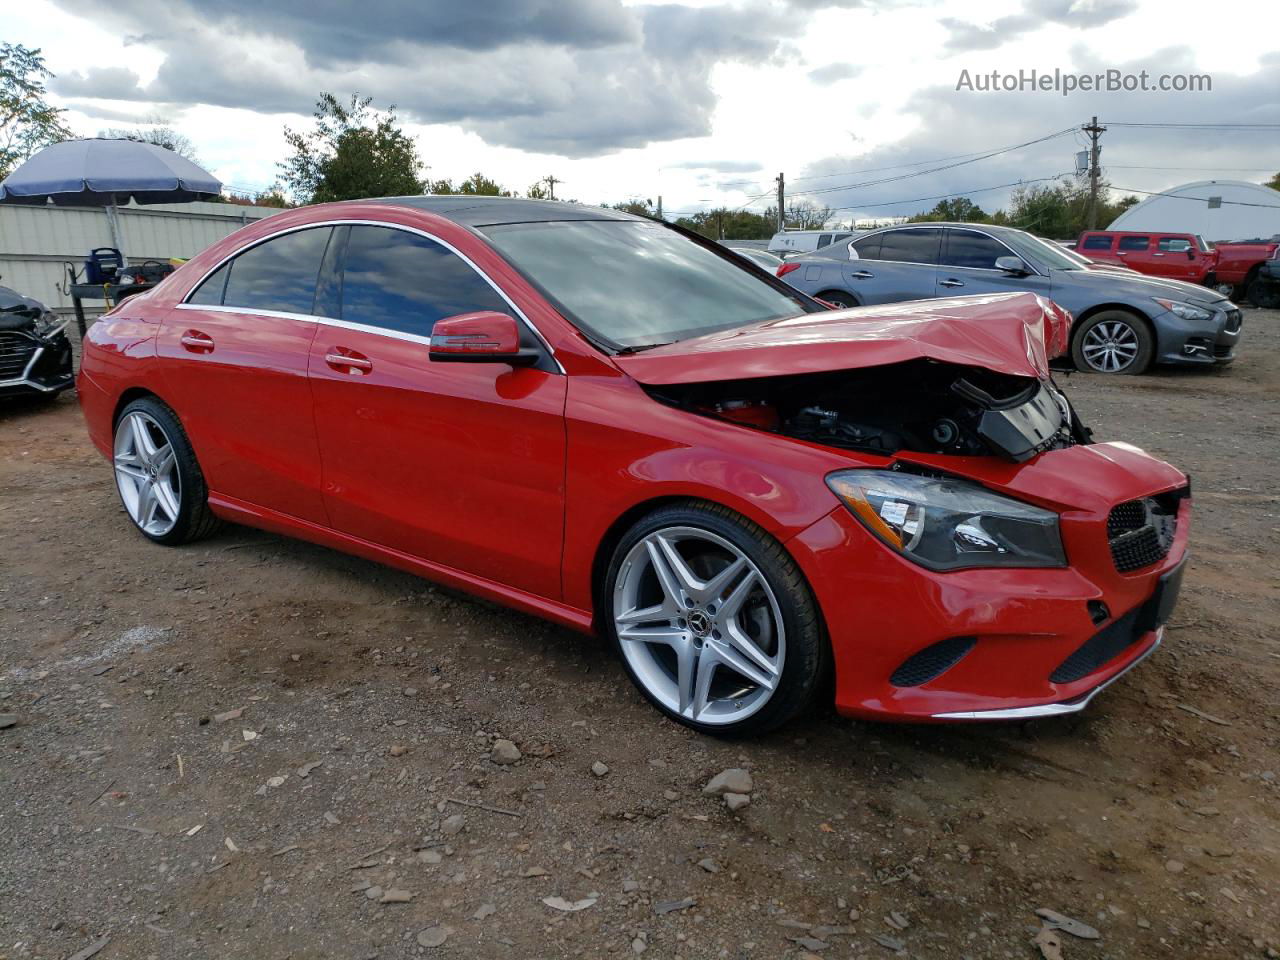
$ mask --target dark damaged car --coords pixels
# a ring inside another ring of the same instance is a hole
[[[74,385],[71,344],[65,333],[67,321],[59,317],[35,299],[26,297],[7,287],[0,286],[0,397],[20,395],[51,397]]]

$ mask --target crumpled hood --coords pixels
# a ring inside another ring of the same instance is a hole
[[[1066,352],[1071,318],[1064,309],[1033,293],[1006,293],[917,301],[810,314],[704,335],[632,355],[614,356],[616,365],[639,382],[652,385],[720,381],[812,373],[894,364],[923,358],[1041,379],[1049,376],[1048,361]]]

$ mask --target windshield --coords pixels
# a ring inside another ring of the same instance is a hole
[[[1024,232],[1000,233],[1000,238],[1025,259],[1046,268],[1068,271],[1086,269],[1091,262],[1079,254],[1046,240]]]
[[[562,221],[499,225],[482,230],[499,251],[541,289],[564,314],[589,335],[615,349],[653,346],[720,330],[798,315],[816,309],[797,294],[783,292],[755,273],[654,221]]]

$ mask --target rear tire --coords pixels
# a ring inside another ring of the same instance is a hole
[[[191,444],[176,414],[155,396],[148,396],[132,401],[120,413],[113,432],[113,461],[117,490],[127,513],[137,529],[151,541],[164,545],[179,545],[207,537],[222,525],[208,508],[206,484]]]
[[[1078,370],[1111,375],[1135,375],[1144,372],[1151,363],[1155,347],[1155,337],[1147,323],[1136,315],[1122,310],[1104,310],[1079,323],[1073,333],[1071,352],[1074,363]]]
[[[601,622],[633,682],[650,702],[670,718],[701,733],[731,737],[758,735],[788,722],[811,703],[829,666],[830,652],[816,601],[795,562],[776,539],[757,525],[719,505],[693,501],[658,508],[627,531],[615,549],[600,592]]]
[[[816,299],[822,300],[835,305],[841,309],[847,309],[860,306],[858,302],[852,295],[842,291],[827,291],[816,296]]]

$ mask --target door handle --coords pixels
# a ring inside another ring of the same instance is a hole
[[[1155,257],[1163,257],[1164,253],[1160,252],[1156,252],[1152,254]]]
[[[945,280],[939,281],[939,286],[950,287],[962,287],[965,285],[963,281],[954,278],[950,278]]]
[[[180,342],[186,350],[196,353],[207,353],[212,351],[215,345],[213,339],[207,335],[195,330],[187,330],[180,338]]]
[[[874,274],[865,270],[860,270],[851,273],[851,277],[858,279],[870,279],[874,278]]]
[[[325,360],[328,365],[339,372],[350,374],[354,372],[367,373],[372,371],[373,367],[372,361],[360,354],[341,348],[336,348],[335,352],[326,353]]]

